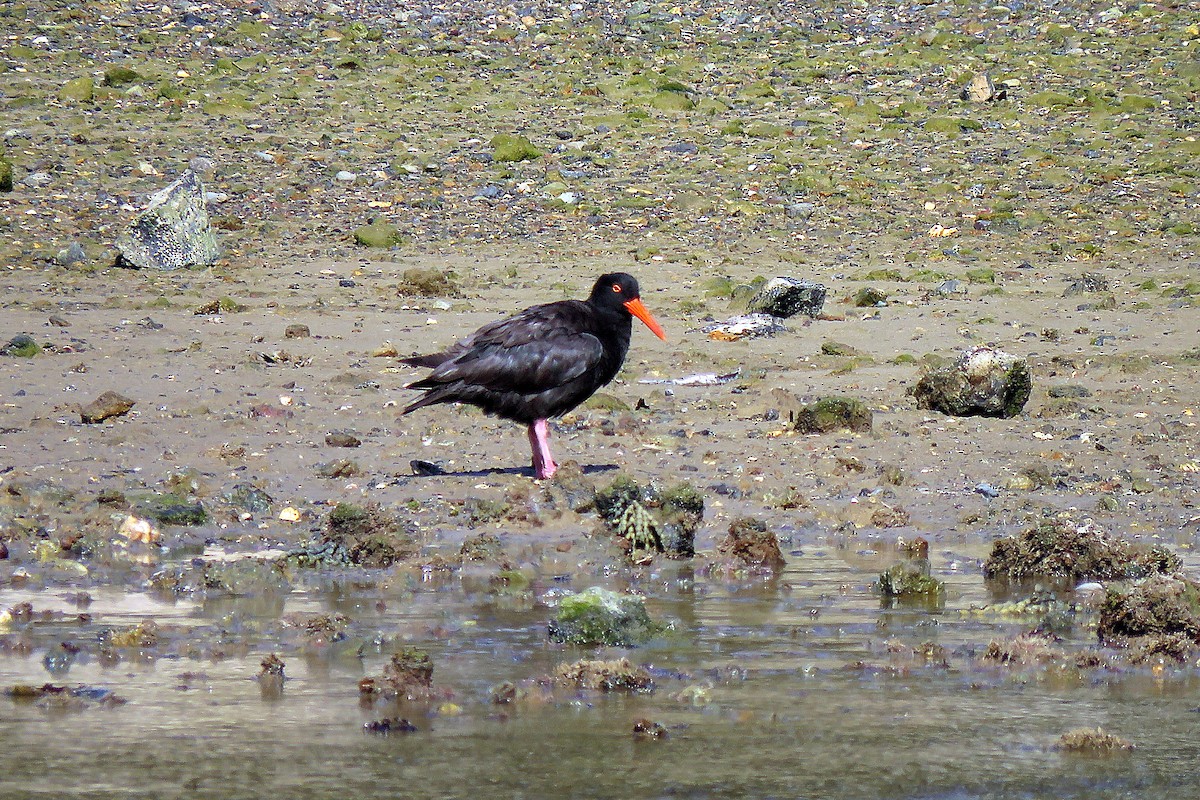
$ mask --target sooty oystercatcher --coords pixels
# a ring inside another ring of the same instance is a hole
[[[429,375],[406,386],[426,392],[403,410],[404,414],[429,405],[453,402],[474,404],[486,412],[527,425],[535,475],[540,479],[552,477],[557,468],[549,449],[548,419],[569,412],[614,378],[624,362],[631,340],[632,316],[636,316],[664,341],[665,333],[642,303],[637,281],[625,272],[601,275],[586,301],[569,300],[534,306],[514,316],[484,326],[443,352],[400,359],[406,364],[434,368]]]

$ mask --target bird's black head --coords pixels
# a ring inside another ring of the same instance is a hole
[[[605,274],[599,277],[592,290],[589,299],[591,303],[605,307],[614,307],[623,306],[625,302],[640,297],[638,281],[630,274],[617,272]]]
[[[637,280],[627,273],[610,273],[601,276],[594,286],[588,301],[591,305],[604,309],[621,309],[645,323],[659,338],[666,340],[665,333],[642,303]]]

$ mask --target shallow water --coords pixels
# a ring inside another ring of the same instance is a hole
[[[0,735],[5,759],[1,798],[342,797],[534,797],[1111,798],[1188,797],[1200,786],[1200,740],[1196,738],[1200,681],[1190,672],[1088,672],[979,666],[987,642],[1029,628],[1029,620],[986,620],[951,611],[883,610],[872,587],[872,555],[817,541],[793,552],[786,572],[774,581],[727,582],[693,575],[686,565],[668,563],[631,577],[596,574],[594,582],[643,592],[654,615],[675,624],[670,636],[626,654],[655,670],[656,692],[630,696],[556,691],[553,697],[497,707],[490,702],[491,688],[506,680],[527,685],[562,661],[595,656],[595,651],[549,645],[544,633],[554,594],[584,588],[582,578],[555,582],[553,564],[532,594],[494,595],[472,577],[292,591],[287,597],[165,602],[98,588],[83,625],[63,592],[0,589],[0,608],[29,599],[37,609],[67,611],[64,621],[34,624],[32,653],[0,655],[0,683],[85,685],[113,690],[126,705],[69,712],[0,699]],[[163,640],[205,642],[203,653],[146,659],[130,658],[111,668],[82,657],[64,675],[49,675],[42,662],[47,650],[66,638],[83,643],[103,629],[126,626],[155,618]],[[376,674],[399,642],[428,648],[435,662],[434,684],[452,693],[452,702],[362,709],[356,684],[363,675]],[[281,613],[345,613],[355,621],[348,641],[302,652],[279,630]],[[1137,743],[1133,753],[1092,758],[1053,750],[1058,735],[1081,726],[1100,727]],[[289,678],[281,698],[266,699],[253,678],[264,655],[281,652]],[[977,577],[943,569],[953,609],[989,602]],[[935,641],[949,653],[948,669],[887,650]],[[418,726],[415,733],[380,736],[363,732],[365,721],[400,714]],[[630,732],[637,718],[654,719],[669,730],[664,740],[635,741]],[[1078,623],[1063,646],[1085,647],[1095,635]],[[376,630],[382,643],[357,652]]]

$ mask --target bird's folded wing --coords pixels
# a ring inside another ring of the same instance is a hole
[[[457,381],[498,391],[515,391],[521,393],[537,393],[562,386],[595,369],[604,354],[600,339],[589,333],[560,333],[511,345],[476,341],[469,350],[437,367],[431,374],[417,383],[414,387],[451,383]]]

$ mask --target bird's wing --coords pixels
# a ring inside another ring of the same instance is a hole
[[[598,337],[578,329],[578,310],[573,303],[555,303],[531,308],[513,317],[486,325],[448,351],[452,356],[425,378],[412,384],[412,388],[427,388],[458,381],[495,390],[535,393],[563,385],[594,369],[603,356],[603,347]]]

